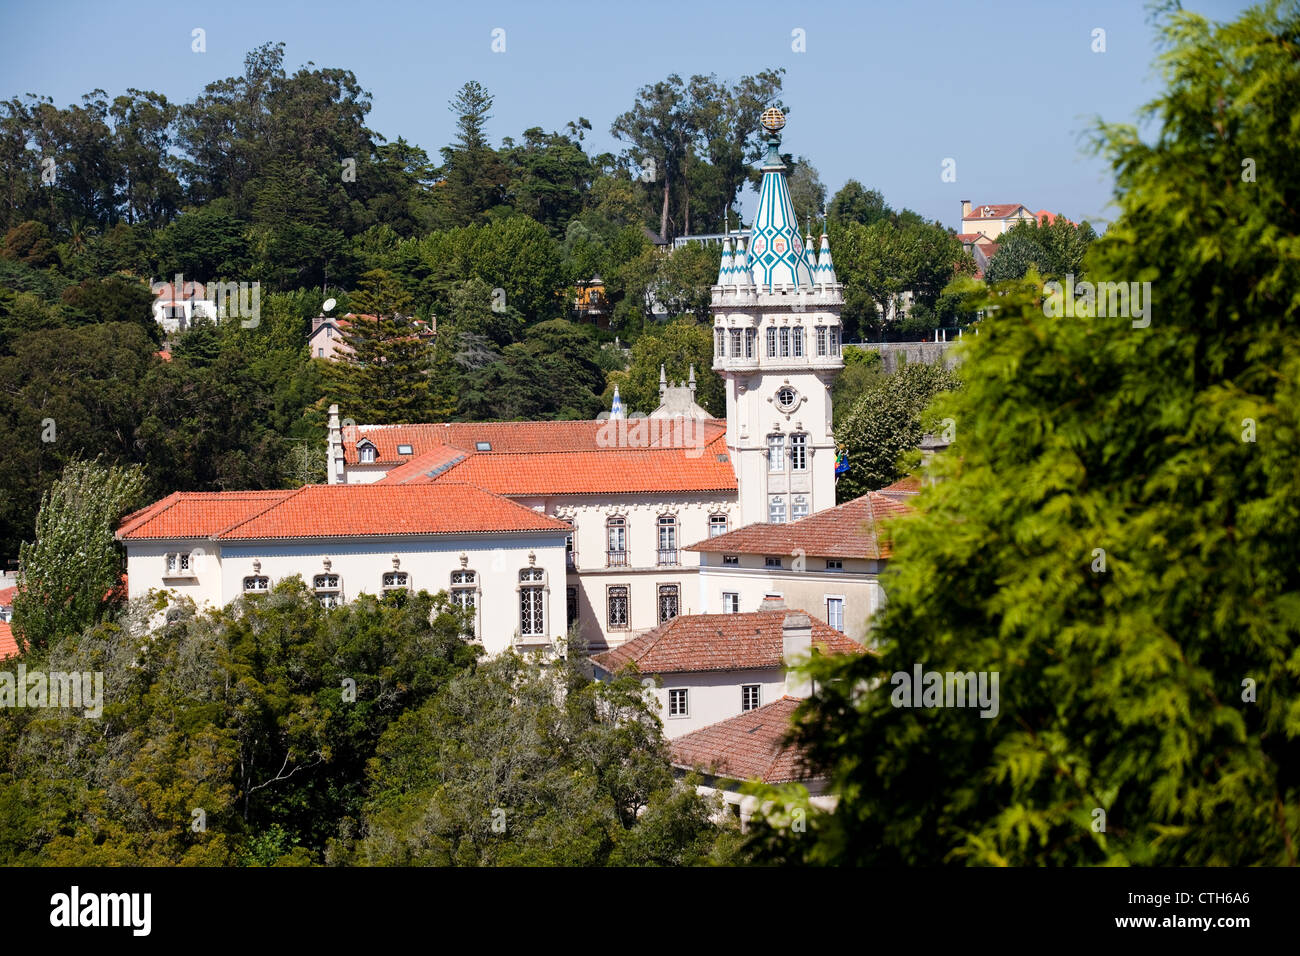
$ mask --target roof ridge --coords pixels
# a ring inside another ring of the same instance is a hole
[[[295,489],[288,490],[287,494],[282,497],[274,499],[265,507],[249,515],[229,526],[221,529],[209,536],[212,539],[219,539],[236,528],[276,508],[301,494],[311,487],[334,487],[327,485],[320,486],[307,484]]]

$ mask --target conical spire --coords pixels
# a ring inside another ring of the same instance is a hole
[[[815,275],[817,263],[816,252],[814,251],[813,242],[811,231],[811,214],[806,218],[806,227],[804,247],[805,260],[810,269]]]
[[[753,223],[753,236],[749,248],[750,267],[756,286],[771,289],[778,286],[790,288],[809,288],[814,281],[798,233],[797,221],[790,196],[785,167],[778,150],[781,141],[779,132],[785,125],[784,115],[777,108],[770,108],[763,113],[762,124],[767,134],[768,151],[763,160],[763,176],[758,204]]]
[[[720,264],[720,269],[716,285],[721,286],[734,283],[734,259],[729,239],[724,239],[722,244],[723,248]]]
[[[820,284],[834,284],[838,281],[834,270],[825,223],[823,221],[823,229],[821,237],[819,255],[815,275],[816,281]]]
[[[739,288],[753,288],[754,280],[750,266],[744,240],[740,238],[737,242],[737,248],[734,259],[735,282]]]
[[[619,388],[616,384],[612,401],[610,416],[610,420],[620,420],[625,418],[623,404],[619,392]]]

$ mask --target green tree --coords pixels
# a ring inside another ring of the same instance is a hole
[[[693,364],[696,378],[696,403],[715,416],[725,415],[725,390],[721,376],[712,370],[713,343],[711,328],[689,319],[681,319],[657,327],[638,338],[632,349],[631,365],[623,384],[621,395],[627,412],[637,411],[647,414],[659,407],[659,382],[661,365],[671,383],[686,382]]]
[[[141,502],[145,479],[137,467],[106,466],[98,460],[70,462],[42,499],[36,522],[34,542],[24,543],[20,550],[20,582],[14,601],[14,629],[21,641],[39,649],[66,635],[77,633],[100,620],[123,599],[120,585],[125,563],[123,553],[114,538],[118,519]]]
[[[1174,865],[1295,865],[1300,844],[1300,786],[1293,770],[1300,728],[1296,649],[1300,642],[1300,341],[1295,334],[1300,265],[1287,249],[1300,230],[1300,169],[1291,161],[1289,132],[1300,107],[1296,68],[1300,11],[1272,2],[1221,25],[1180,9],[1161,15],[1163,89],[1144,112],[1152,120],[1149,139],[1129,125],[1101,125],[1096,135],[1116,174],[1118,217],[1086,261],[1091,281],[1152,282],[1150,324],[1130,316],[1047,318],[1038,276],[1005,285],[963,355],[964,389],[943,400],[941,411],[957,420],[957,453],[943,455],[915,516],[896,523],[888,610],[874,635],[883,653],[823,669],[800,736],[845,798],[814,835],[782,849],[808,861],[848,864]],[[895,708],[890,675],[918,662],[927,670],[1000,674],[999,711],[994,719],[961,707]]]
[[[504,203],[508,174],[506,165],[487,140],[486,129],[494,99],[485,87],[477,81],[467,81],[450,103],[448,109],[457,116],[455,144],[442,149],[444,164],[441,172],[444,185],[437,191],[444,225],[462,226],[485,221],[490,210]]]
[[[870,226],[876,222],[893,218],[893,211],[878,190],[867,190],[858,180],[850,179],[831,199],[828,208],[828,217],[831,222],[843,224],[854,222],[864,226]]]

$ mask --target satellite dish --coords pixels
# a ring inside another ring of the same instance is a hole
[[[336,300],[333,298],[328,298],[323,304],[322,308],[324,312],[330,312],[336,305]]]

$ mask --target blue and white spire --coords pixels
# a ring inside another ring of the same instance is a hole
[[[734,262],[735,283],[740,288],[753,288],[754,280],[750,267],[747,253],[743,238],[737,240]]]
[[[718,278],[716,284],[722,286],[734,284],[734,260],[729,239],[724,239],[722,243],[722,253]]]
[[[774,107],[764,111],[761,122],[767,133],[768,150],[763,160],[759,203],[755,214],[749,251],[750,269],[755,283],[760,289],[787,288],[810,288],[813,284],[813,277],[804,250],[804,244],[798,234],[797,220],[785,174],[787,169],[777,151],[781,141],[779,133],[786,123],[780,110]]]
[[[625,414],[623,404],[619,392],[619,387],[615,385],[610,414],[610,420],[621,420],[625,418]]]
[[[819,256],[815,272],[815,279],[820,284],[834,284],[838,282],[832,260],[828,237],[826,231],[826,225],[824,219],[820,245]]]
[[[805,260],[816,279],[817,254],[814,250],[811,229],[811,215],[806,219],[806,227],[804,245]]]

